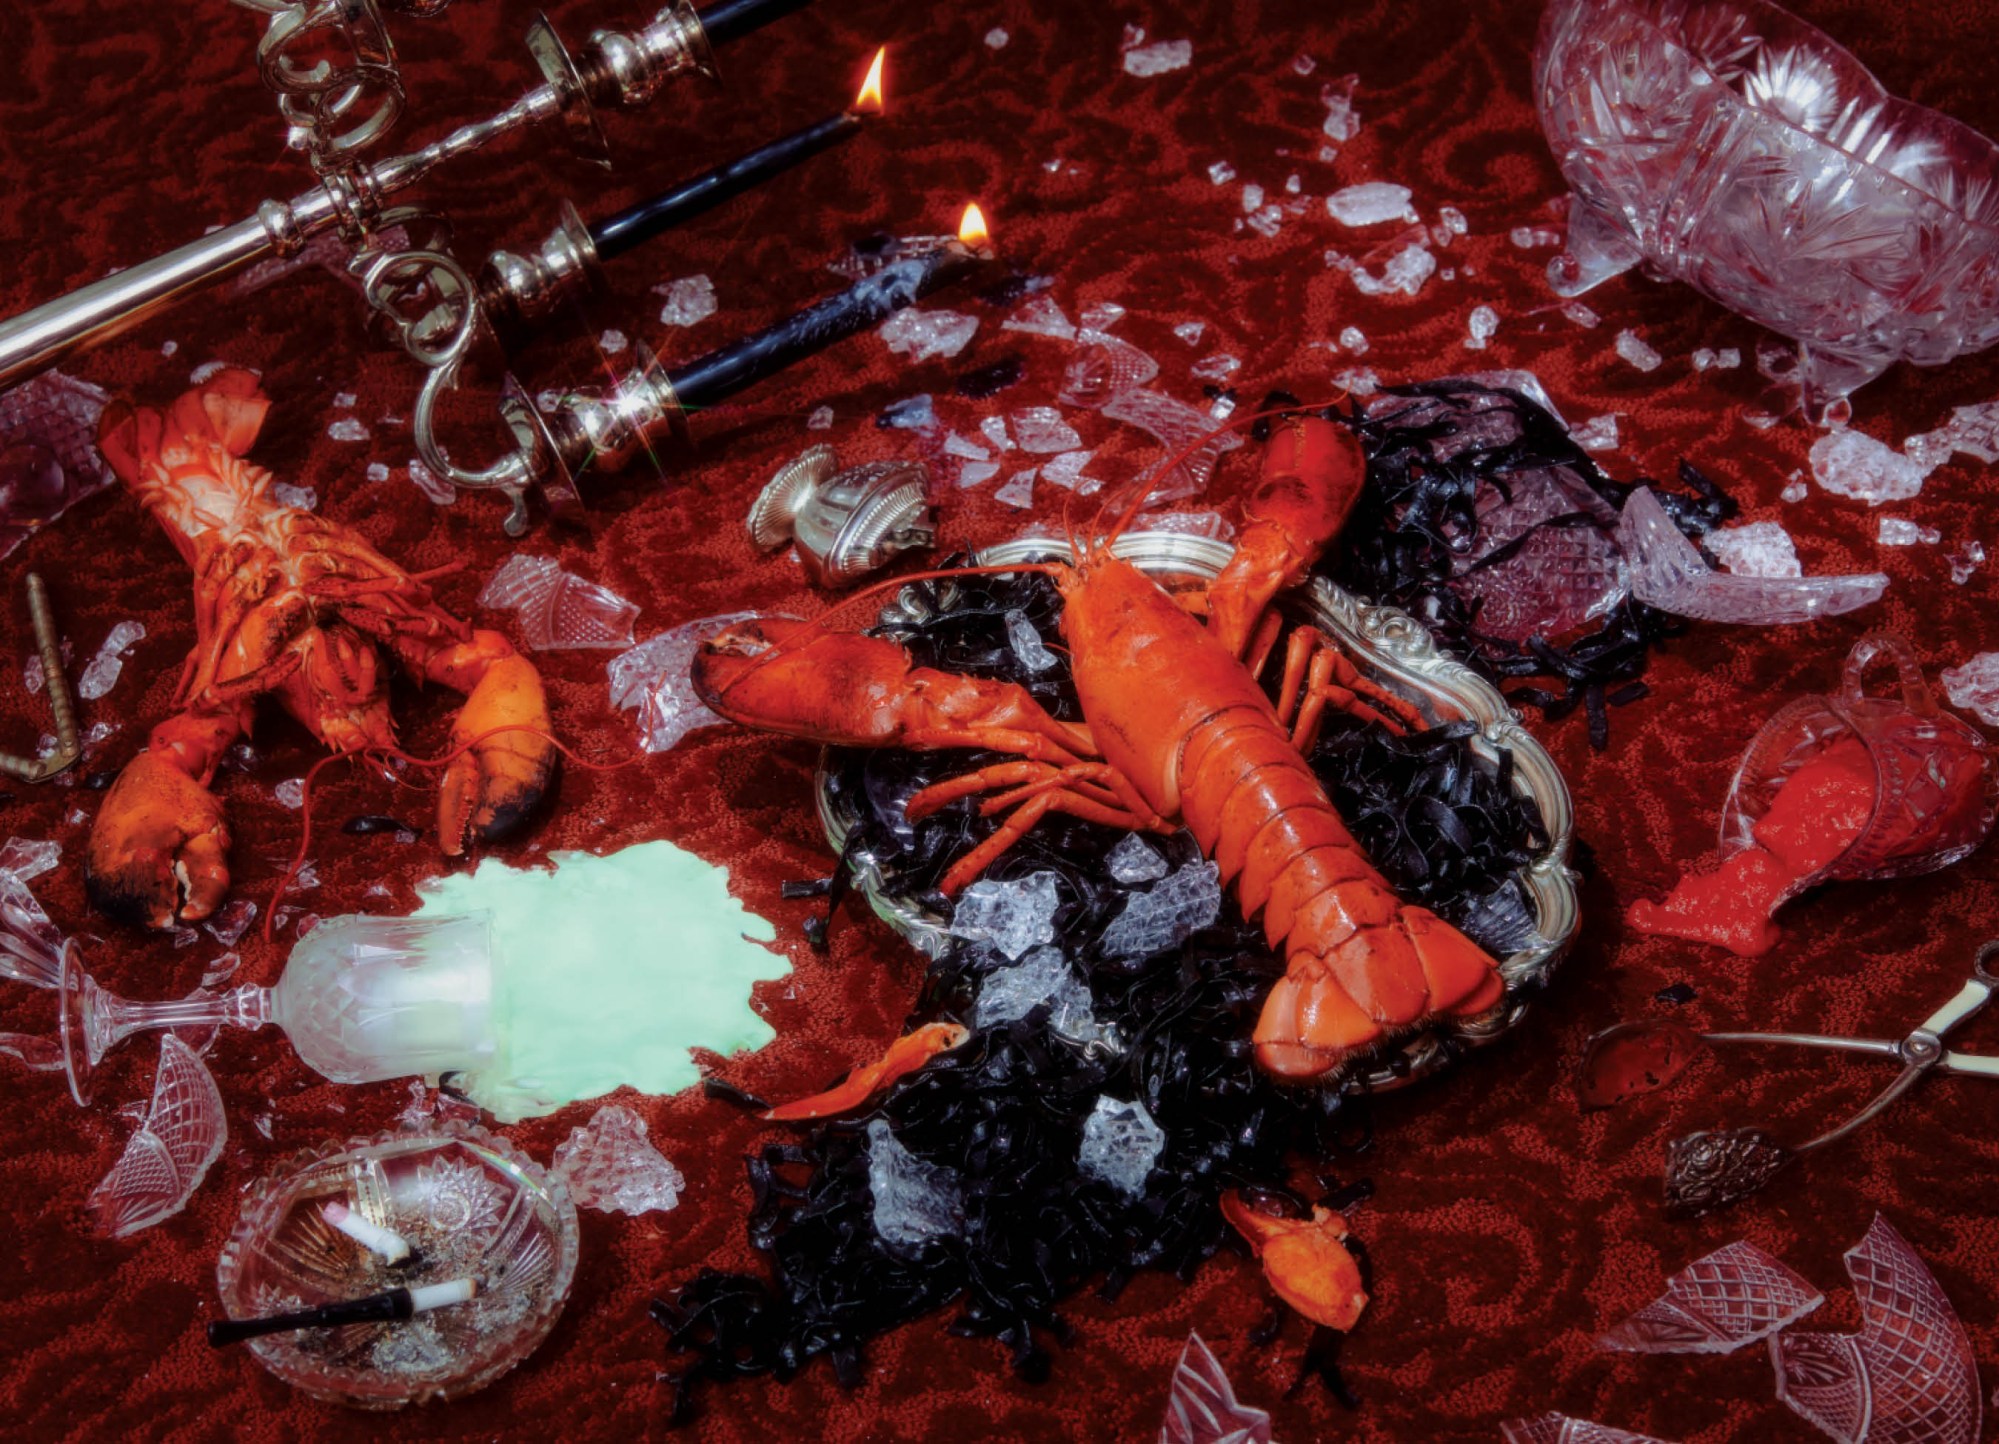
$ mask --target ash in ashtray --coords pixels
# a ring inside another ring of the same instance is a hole
[[[1213,868],[1187,832],[1142,837],[1050,812],[957,899],[950,946],[935,961],[907,1027],[947,1018],[972,1028],[972,1038],[898,1084],[867,1114],[825,1122],[800,1141],[772,1142],[749,1162],[754,1199],[748,1235],[769,1263],[767,1277],[706,1271],[652,1309],[677,1354],[683,1419],[693,1379],[792,1372],[824,1354],[844,1383],[858,1383],[866,1340],[919,1316],[955,1304],[954,1332],[1000,1339],[1023,1376],[1046,1374],[1045,1336],[1063,1336],[1057,1304],[1092,1283],[1108,1298],[1143,1268],[1189,1275],[1232,1235],[1218,1211],[1223,1190],[1247,1187],[1302,1214],[1315,1202],[1350,1207],[1368,1184],[1317,1170],[1351,1167],[1370,1139],[1366,1089],[1280,1087],[1254,1065],[1250,1038],[1263,1000],[1284,967],[1219,889]],[[1491,763],[1472,752],[1469,724],[1402,738],[1335,716],[1310,759],[1357,836],[1403,897],[1424,902],[1493,949],[1531,934],[1532,913],[1514,875],[1547,842],[1533,804],[1513,795],[1509,759]],[[924,666],[1017,683],[1064,720],[1081,717],[1056,629],[1059,599],[1047,578],[1032,574],[917,583],[905,594],[919,620],[887,629]],[[985,751],[848,751],[833,766],[835,800],[860,818],[848,848],[871,859],[893,896],[953,916],[934,887],[955,860],[999,825],[967,797],[912,825],[901,804],[922,786],[1006,758]],[[1304,1362],[1337,1389],[1335,1338],[1320,1331]],[[1061,664],[1049,668],[1020,634],[1023,619]]]

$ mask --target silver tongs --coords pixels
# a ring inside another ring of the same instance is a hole
[[[1669,1147],[1664,1196],[1669,1211],[1696,1217],[1734,1204],[1762,1189],[1778,1171],[1805,1154],[1838,1141],[1874,1118],[1932,1072],[1999,1079],[1999,1058],[1946,1050],[1944,1037],[1988,1003],[1999,981],[1989,964],[1999,953],[1999,938],[1983,944],[1975,957],[1972,975],[1954,996],[1900,1040],[1846,1038],[1794,1033],[1708,1033],[1699,1035],[1707,1043],[1772,1043],[1868,1054],[1900,1060],[1903,1066],[1899,1076],[1847,1121],[1805,1143],[1788,1149],[1758,1127],[1696,1132],[1675,1140]]]

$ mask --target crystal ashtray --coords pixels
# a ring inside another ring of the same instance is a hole
[[[373,1138],[334,1142],[289,1160],[251,1188],[217,1266],[218,1287],[225,1312],[231,1319],[261,1317],[413,1286],[473,1277],[480,1290],[473,1300],[404,1319],[267,1335],[245,1345],[273,1374],[317,1399],[374,1410],[458,1397],[487,1385],[528,1356],[551,1331],[566,1301],[578,1257],[578,1216],[566,1186],[502,1138],[466,1124],[424,1134],[386,1133]],[[394,1230],[415,1250],[412,1261],[395,1266],[328,1224],[322,1209],[338,1200],[370,1223]]]
[[[1532,926],[1523,944],[1499,961],[1507,992],[1502,1005],[1473,1019],[1438,1019],[1393,1045],[1398,1056],[1383,1056],[1350,1081],[1378,1092],[1398,1088],[1439,1070],[1466,1046],[1492,1042],[1517,1025],[1572,943],[1580,921],[1575,876],[1566,865],[1574,827],[1571,798],[1560,770],[1496,689],[1467,667],[1440,651],[1423,625],[1401,609],[1368,605],[1324,579],[1316,579],[1281,602],[1332,639],[1365,677],[1409,701],[1436,725],[1470,719],[1479,729],[1471,744],[1480,756],[1496,763],[1502,751],[1511,753],[1513,787],[1538,807],[1549,845],[1514,874]],[[816,801],[830,846],[851,862],[855,883],[878,915],[925,954],[938,957],[951,943],[946,917],[892,891],[875,859],[862,848],[847,849],[847,835],[859,818],[833,785],[833,751],[826,750],[817,772]],[[1116,539],[1111,550],[1170,587],[1176,580],[1205,583],[1217,576],[1235,552],[1226,541],[1175,533],[1134,531]],[[1065,541],[1031,537],[987,549],[976,560],[983,567],[1068,557]],[[924,602],[908,589],[883,608],[883,622],[910,621]]]
[[[1536,54],[1536,98],[1541,124],[1573,194],[1566,252],[1550,264],[1550,279],[1561,294],[1576,295],[1642,261],[1800,344],[1803,356],[1793,381],[1815,414],[1900,360],[1934,366],[1999,341],[1999,146],[1954,119],[1891,96],[1853,54],[1769,0],[1552,0],[1543,18]]]

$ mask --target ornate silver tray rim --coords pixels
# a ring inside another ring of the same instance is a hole
[[[1366,604],[1323,579],[1316,579],[1294,599],[1299,611],[1334,638],[1363,672],[1401,694],[1439,722],[1467,719],[1478,724],[1473,750],[1495,762],[1501,748],[1513,753],[1515,789],[1537,803],[1550,846],[1516,873],[1535,914],[1538,939],[1499,962],[1507,993],[1501,1005],[1473,1019],[1434,1022],[1402,1039],[1396,1067],[1378,1066],[1350,1080],[1379,1092],[1398,1088],[1434,1072],[1453,1055],[1445,1042],[1476,1045],[1492,1042],[1522,1022],[1532,994],[1550,976],[1573,941],[1580,919],[1575,877],[1566,864],[1573,835],[1573,810],[1566,782],[1548,753],[1521,724],[1519,715],[1487,680],[1439,649],[1423,624],[1399,608]],[[1213,539],[1166,532],[1131,532],[1115,540],[1111,551],[1152,575],[1212,580],[1234,555],[1233,546]],[[929,957],[937,957],[950,945],[945,916],[889,896],[876,858],[858,848],[850,857],[855,883],[884,921]],[[839,853],[856,818],[838,805],[829,787],[832,749],[823,751],[814,786],[818,811],[831,847]],[[1030,538],[997,545],[978,554],[978,565],[994,566],[1067,557],[1067,544],[1053,538]],[[905,590],[881,610],[883,623],[913,621],[922,614],[914,594]]]

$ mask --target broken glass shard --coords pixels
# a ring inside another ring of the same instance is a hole
[[[1111,877],[1116,881],[1127,885],[1156,880],[1165,876],[1170,869],[1166,860],[1137,833],[1129,833],[1108,853],[1107,864]]]
[[[1191,321],[1174,326],[1174,336],[1190,347],[1199,346],[1206,330],[1205,322]]]
[[[1349,326],[1342,329],[1338,338],[1338,343],[1341,348],[1355,355],[1364,354],[1369,348],[1369,341],[1365,334],[1357,327]]]
[[[1217,511],[1171,511],[1143,513],[1133,519],[1132,532],[1156,531],[1233,542],[1237,533],[1233,525]]]
[[[1970,711],[1988,725],[1999,726],[1999,652],[1981,652],[1961,666],[1944,669],[1940,675],[1948,699],[1953,706]]]
[[[668,751],[694,729],[723,723],[725,719],[708,709],[696,693],[690,674],[692,659],[702,644],[729,626],[758,617],[756,612],[736,612],[695,620],[658,635],[612,659],[607,665],[610,701],[616,709],[636,708],[636,722],[642,747],[649,752]]]
[[[1364,267],[1356,266],[1349,272],[1357,290],[1366,295],[1402,294],[1415,297],[1436,269],[1436,261],[1432,253],[1419,242],[1413,242],[1394,253],[1378,278]]]
[[[67,940],[48,917],[23,881],[16,875],[0,871],[0,975],[44,990],[58,987],[62,952]]]
[[[1096,410],[1115,397],[1145,385],[1158,374],[1158,363],[1145,351],[1099,332],[1085,331],[1078,338],[1085,343],[1067,367],[1058,400],[1068,405]]]
[[[1334,220],[1347,227],[1362,227],[1392,221],[1415,223],[1419,218],[1411,202],[1412,192],[1408,187],[1384,182],[1366,182],[1339,190],[1326,198],[1326,210]]]
[[[24,884],[59,864],[61,845],[53,840],[31,840],[16,836],[10,838],[0,849],[0,873],[8,874]]]
[[[1986,551],[1982,543],[1971,539],[1947,555],[1953,583],[1962,586],[1969,582],[1970,578],[1987,559]]]
[[[259,909],[256,901],[239,897],[226,902],[203,926],[225,948],[234,948],[257,917]]]
[[[822,405],[815,408],[807,417],[806,428],[812,430],[826,430],[831,428],[835,419],[835,412],[831,406]]]
[[[1974,1444],[1980,1438],[1984,1404],[1971,1342],[1959,1317],[1923,1261],[1879,1213],[1864,1238],[1844,1256],[1862,1318],[1861,1332],[1841,1335],[1792,1331],[1771,1340],[1771,1353],[1778,1375],[1777,1396],[1788,1406],[1842,1444]]]
[[[1277,236],[1283,227],[1284,210],[1276,204],[1267,204],[1247,217],[1244,223],[1251,230],[1268,238]]]
[[[457,497],[457,491],[453,484],[432,472],[421,460],[412,458],[405,469],[410,480],[428,500],[438,505],[452,505]]]
[[[1879,519],[1877,542],[1882,545],[1895,546],[1936,545],[1942,540],[1940,531],[1935,528],[1923,526],[1911,520],[1898,517],[1884,516]]]
[[[985,448],[954,431],[946,436],[941,449],[943,454],[958,458],[984,461],[990,459],[991,453]]]
[[[1054,918],[1059,902],[1056,873],[1041,870],[1023,879],[1007,881],[981,880],[970,885],[960,897],[947,930],[954,937],[991,944],[1010,959],[1018,959],[1031,948],[1054,941]]]
[[[1349,75],[1334,83],[1329,83],[1321,88],[1321,100],[1328,112],[1322,126],[1323,133],[1331,140],[1342,143],[1350,141],[1358,134],[1361,127],[1361,118],[1353,105],[1352,98],[1358,83],[1358,76]]]
[[[1197,1333],[1190,1333],[1172,1378],[1165,1420],[1159,1435],[1159,1444],[1273,1444],[1269,1413],[1239,1404],[1222,1367]]]
[[[1016,411],[1011,414],[1012,433],[1019,448],[1027,452],[1044,454],[1070,451],[1080,446],[1082,437],[1065,422],[1058,411],[1050,407],[1035,407]]]
[[[680,1173],[651,1143],[645,1121],[633,1109],[619,1104],[600,1108],[585,1126],[576,1127],[552,1155],[551,1172],[565,1180],[578,1206],[633,1215],[674,1209],[686,1182]]]
[[[1857,430],[1839,429],[1819,438],[1809,450],[1813,477],[1827,491],[1865,501],[1872,505],[1911,498],[1918,495],[1931,469]]]
[[[1640,371],[1649,372],[1658,368],[1664,360],[1659,353],[1633,331],[1626,329],[1619,332],[1615,340],[1614,349],[1619,357]]]
[[[1196,494],[1206,486],[1220,455],[1243,445],[1241,438],[1231,433],[1216,434],[1212,419],[1202,412],[1155,391],[1133,389],[1119,394],[1101,408],[1105,416],[1143,429],[1161,443],[1171,457],[1200,442],[1167,476],[1157,479],[1150,499],[1154,504]]]
[[[368,441],[371,435],[368,427],[358,419],[350,416],[335,419],[327,426],[325,434],[331,439],[343,442],[356,443]]]
[[[913,1258],[928,1244],[941,1238],[962,1236],[964,1222],[962,1188],[954,1172],[915,1157],[895,1137],[887,1121],[877,1118],[867,1125],[868,1151],[873,1226],[877,1235],[892,1254]]]
[[[1810,1284],[1771,1255],[1747,1241],[1737,1241],[1699,1259],[1669,1279],[1663,1294],[1599,1338],[1600,1347],[1614,1351],[1649,1353],[1728,1353],[1781,1331],[1820,1306],[1825,1300]]]
[[[1631,568],[1631,590],[1638,599],[1675,614],[1705,620],[1760,625],[1798,623],[1846,612],[1880,599],[1889,581],[1883,573],[1792,579],[1736,576],[1711,570],[1688,539],[1675,526],[1648,487],[1638,487],[1628,499],[1618,525],[1618,538]]]
[[[983,980],[974,1008],[973,1025],[983,1029],[1021,1020],[1045,1003],[1050,1006],[1049,1025],[1054,1032],[1085,1043],[1100,1039],[1105,1032],[1095,1024],[1091,991],[1075,973],[1059,948],[1043,946],[1034,948],[1016,965],[996,969]]]
[[[1242,364],[1239,358],[1226,353],[1215,353],[1193,364],[1190,368],[1190,373],[1195,379],[1217,383],[1225,382],[1239,370]]]
[[[1601,318],[1594,310],[1582,302],[1573,300],[1563,303],[1560,309],[1563,315],[1572,322],[1585,328],[1593,328],[1601,323]]]
[[[978,319],[970,315],[948,311],[910,308],[898,312],[880,326],[878,333],[891,352],[906,356],[913,364],[939,357],[955,357],[964,349],[978,329]]]
[[[1617,414],[1607,414],[1590,418],[1571,432],[1572,438],[1584,450],[1596,452],[1614,451],[1619,445],[1619,427]]]
[[[1023,612],[1017,609],[1007,611],[1005,618],[1011,648],[1016,658],[1026,670],[1037,673],[1046,671],[1054,667],[1059,659],[1049,651],[1039,633]]]
[[[1109,1184],[1128,1199],[1136,1200],[1144,1195],[1147,1180],[1164,1148],[1165,1134],[1141,1103],[1127,1102],[1100,1095],[1085,1122],[1077,1162],[1079,1172]]]
[[[633,642],[633,628],[640,608],[606,588],[563,570],[553,559],[514,554],[493,574],[478,598],[479,607],[516,612],[523,642],[532,650],[630,648]]]
[[[1005,451],[1015,449],[1013,440],[1008,432],[1005,419],[999,416],[987,416],[980,421],[981,432],[998,451]]]
[[[1208,167],[1207,174],[1212,184],[1219,186],[1226,185],[1236,178],[1237,173],[1234,167],[1226,161],[1216,161]]]
[[[1093,493],[1099,486],[1096,480],[1083,474],[1083,469],[1094,456],[1094,450],[1076,450],[1052,457],[1040,467],[1041,479],[1085,495]]]
[[[76,690],[78,697],[87,700],[97,700],[107,695],[120,677],[124,663],[131,650],[146,634],[146,628],[139,622],[127,620],[116,623],[78,680]]]
[[[1483,349],[1487,347],[1492,336],[1497,332],[1500,322],[1499,314],[1491,306],[1481,305],[1473,309],[1468,319],[1468,338],[1464,344],[1467,349]]]
[[[1551,228],[1522,226],[1513,228],[1509,233],[1509,239],[1515,247],[1526,250],[1544,246],[1559,246],[1562,242],[1562,234]]]
[[[1002,329],[1073,341],[1076,335],[1076,327],[1069,320],[1059,305],[1047,296],[1036,296],[1023,303],[1002,325]]]
[[[100,1231],[113,1238],[124,1238],[179,1213],[220,1153],[227,1135],[221,1093],[200,1057],[174,1033],[163,1036],[152,1100],[142,1127],[129,1141],[117,1164],[85,1201]]]
[[[665,326],[690,327],[716,313],[717,299],[713,284],[708,275],[700,274],[657,285],[652,290],[664,298],[658,321]]]
[[[966,463],[960,470],[956,484],[962,489],[968,489],[980,485],[996,476],[1001,468],[999,463],[971,461]]]
[[[1780,523],[1759,522],[1713,530],[1703,540],[1729,573],[1753,577],[1800,578],[1802,571],[1792,538]]]
[[[1157,42],[1125,50],[1122,64],[1127,73],[1142,78],[1154,76],[1186,68],[1192,63],[1192,43],[1187,40]]]
[[[926,430],[936,426],[933,397],[928,392],[901,399],[888,405],[877,416],[877,426],[888,429]]]
[[[1222,896],[1216,863],[1206,861],[1191,863],[1157,883],[1149,892],[1131,894],[1122,912],[1105,928],[1100,945],[1104,956],[1115,959],[1146,958],[1178,946],[1202,929],[1211,926],[1219,916]]]

